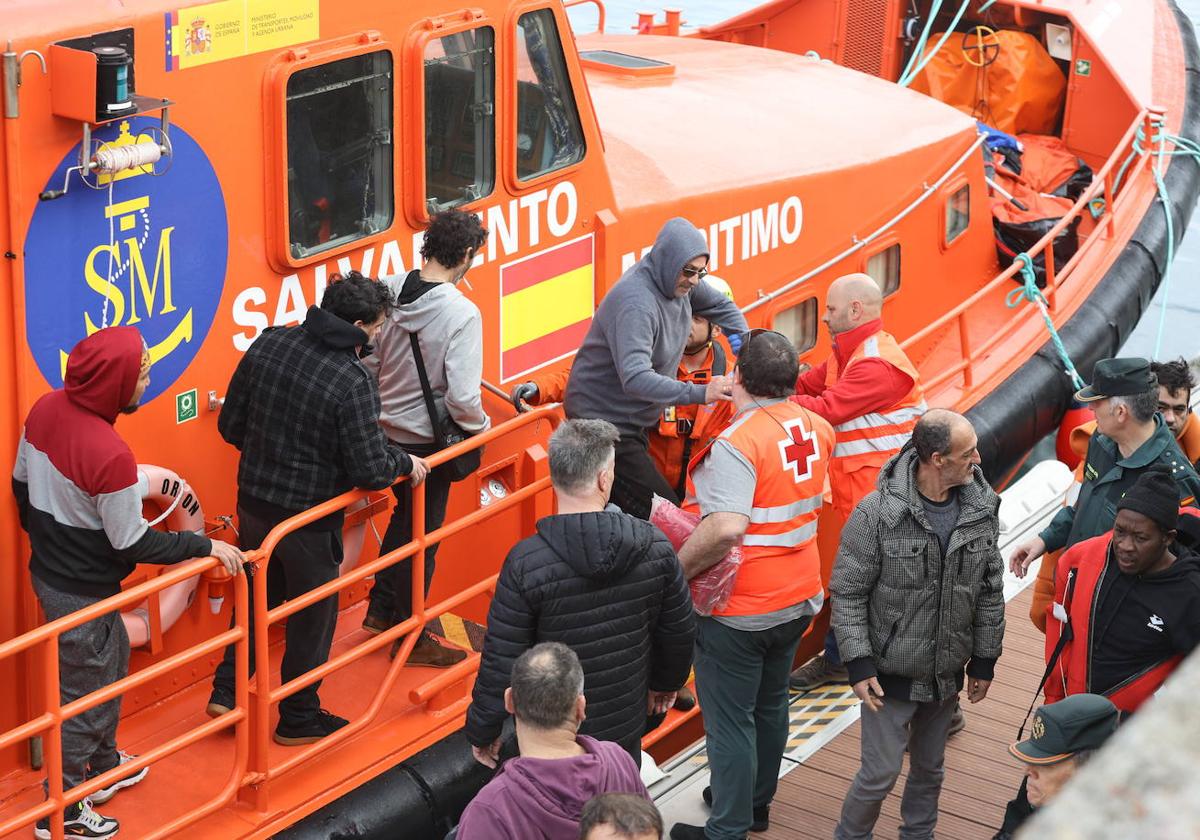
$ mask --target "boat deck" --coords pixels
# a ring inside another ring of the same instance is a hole
[[[1005,805],[1018,788],[1022,774],[1021,766],[1009,756],[1006,747],[1013,740],[1044,667],[1041,636],[1027,619],[1032,589],[1028,589],[1008,603],[1004,654],[997,665],[996,678],[985,700],[976,705],[963,702],[967,728],[950,739],[947,750],[945,778],[936,835],[947,840],[988,840],[1000,825]],[[766,840],[831,837],[847,789],[859,766],[860,725],[857,721],[802,763],[796,764],[782,779],[771,813],[771,830],[758,836]],[[894,837],[898,835],[900,797],[907,774],[907,760],[904,773],[884,804],[876,832],[879,837]]]
[[[964,702],[966,729],[949,739],[936,836],[953,840],[990,840],[1001,823],[1005,805],[1017,791],[1024,770],[1010,755],[1006,748],[1013,741],[1044,670],[1044,638],[1027,618],[1039,560],[1022,581],[1005,571],[1006,626],[1003,651],[987,699],[975,705]],[[792,697],[790,734],[780,773],[780,783],[771,811],[771,829],[750,836],[764,840],[832,838],[846,792],[860,764],[860,704],[847,685],[830,685]],[[1071,477],[1065,465],[1048,462],[1036,465],[1029,474],[1002,495],[1000,549],[1006,563],[1015,546],[1040,530],[1057,510]],[[677,822],[702,824],[710,813],[700,795],[710,782],[703,740],[663,767],[665,776],[648,785],[668,827]],[[900,799],[907,776],[907,759],[900,778],[884,803],[875,836],[890,839],[899,835]]]

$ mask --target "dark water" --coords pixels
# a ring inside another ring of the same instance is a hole
[[[1197,282],[1200,268],[1200,212],[1194,216],[1177,253],[1169,284],[1161,288],[1122,350],[1123,354],[1151,357],[1162,325],[1162,340],[1159,358],[1171,358],[1183,355],[1190,359],[1200,357],[1200,286]],[[611,33],[628,33],[636,20],[636,11],[654,9],[661,20],[662,5],[683,7],[685,21],[692,26],[712,24],[759,4],[757,0],[683,0],[660,5],[644,0],[606,0],[607,19],[606,30]],[[583,5],[572,10],[570,15],[581,33],[595,29],[596,16],[593,5]],[[1196,26],[1200,27],[1200,0],[1176,0]],[[1128,3],[1142,3],[1150,0],[1121,0]],[[1164,320],[1163,299],[1167,302]]]

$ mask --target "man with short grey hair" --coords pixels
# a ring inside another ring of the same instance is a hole
[[[537,642],[560,641],[579,652],[588,696],[588,715],[580,731],[598,739],[616,741],[638,761],[647,715],[666,712],[690,671],[695,630],[690,594],[672,546],[657,528],[608,504],[614,475],[616,428],[604,420],[565,420],[553,434],[549,446],[550,470],[558,512],[536,522],[536,534],[515,544],[504,562],[490,608],[480,667],[464,730],[479,762],[494,767],[499,755],[501,728],[509,713],[502,700],[517,658]]]
[[[869,840],[882,806],[901,772],[906,746],[909,754],[909,773],[900,807],[900,837],[912,840],[933,838],[944,771],[945,747],[959,692],[965,687],[972,704],[986,698],[1001,649],[1004,626],[1003,564],[998,547],[998,498],[980,471],[976,432],[965,417],[942,408],[926,412],[914,427],[911,438],[880,472],[877,487],[856,506],[843,531],[831,581],[833,624],[855,695],[862,701],[861,766],[845,798],[834,840]]]
[[[544,642],[525,651],[512,665],[511,686],[503,691],[504,708],[514,715],[520,756],[509,760],[465,809],[456,835],[463,840],[577,840],[584,806],[597,794],[615,793],[633,795],[645,801],[648,795],[633,759],[618,745],[577,733],[585,717],[584,672],[576,653],[559,642]]]
[[[1097,361],[1092,384],[1080,390],[1075,396],[1092,410],[1096,421],[1096,432],[1090,439],[1084,466],[1083,480],[1076,502],[1061,509],[1039,536],[1017,547],[1010,560],[1011,569],[1019,577],[1024,577],[1031,563],[1047,552],[1055,552],[1107,532],[1112,527],[1117,503],[1142,474],[1156,463],[1167,467],[1178,486],[1181,506],[1192,504],[1200,490],[1200,479],[1180,449],[1173,433],[1157,413],[1159,392],[1157,378],[1147,360],[1139,358],[1115,358]],[[1046,561],[1056,564],[1057,556]]]

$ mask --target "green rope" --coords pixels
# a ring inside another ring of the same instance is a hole
[[[897,83],[907,86],[902,80],[909,76],[922,54],[926,45],[936,17],[944,0],[933,0],[927,20],[911,54],[909,61],[901,74]]]
[[[1064,367],[1077,391],[1084,387],[1085,383],[1078,373],[1055,327],[1047,308],[1047,303],[1040,289],[1037,287],[1032,258],[1027,253],[1023,252],[1016,255],[1013,263],[1021,263],[1022,286],[1014,289],[1006,295],[1006,305],[1010,308],[1016,308],[1024,300],[1032,302],[1039,308],[1053,344],[1063,363]]]
[[[1113,187],[1114,194],[1118,192],[1130,165],[1136,156],[1150,154],[1155,156],[1154,164],[1150,169],[1165,216],[1166,228],[1166,261],[1160,284],[1162,291],[1161,310],[1153,355],[1156,359],[1161,353],[1171,283],[1175,249],[1174,221],[1169,193],[1165,184],[1164,167],[1167,159],[1176,156],[1182,156],[1200,159],[1200,144],[1193,140],[1167,133],[1162,118],[1150,121],[1154,132],[1147,143],[1144,127],[1139,126],[1132,144],[1130,153],[1120,168]],[[1170,143],[1176,148],[1167,150],[1166,143]]]
[[[906,88],[924,68],[936,55],[953,33],[970,5],[971,0],[964,0],[950,24],[940,39],[911,72],[906,71],[901,77],[897,84]],[[935,16],[931,14],[927,29],[931,28]],[[914,57],[920,55],[920,51],[914,52]],[[937,0],[936,5],[940,6],[942,0]]]
[[[1166,226],[1166,259],[1161,282],[1162,292],[1161,309],[1154,349],[1153,358],[1159,358],[1165,329],[1175,247],[1173,215],[1169,196],[1163,175],[1164,163],[1166,158],[1165,141],[1170,140],[1174,141],[1172,137],[1166,134],[1162,119],[1152,120],[1152,126],[1156,132],[1151,142],[1157,142],[1158,146],[1156,165],[1151,168],[1165,216]]]

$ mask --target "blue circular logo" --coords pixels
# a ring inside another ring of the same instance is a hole
[[[102,189],[90,189],[75,171],[69,177],[67,195],[40,203],[33,214],[25,244],[26,331],[28,343],[39,370],[53,387],[62,386],[67,355],[75,343],[105,326],[137,326],[147,343],[153,364],[151,382],[143,404],[170,389],[195,356],[211,326],[221,297],[228,255],[228,230],[225,203],[218,179],[202,148],[176,124],[170,128],[173,158],[156,164],[161,177],[133,168],[108,177],[88,173],[87,180]],[[109,147],[154,141],[145,129],[158,127],[158,119],[138,117],[99,128],[92,137]],[[67,169],[78,164],[79,145],[69,152],[46,183],[46,190],[62,190]]]

